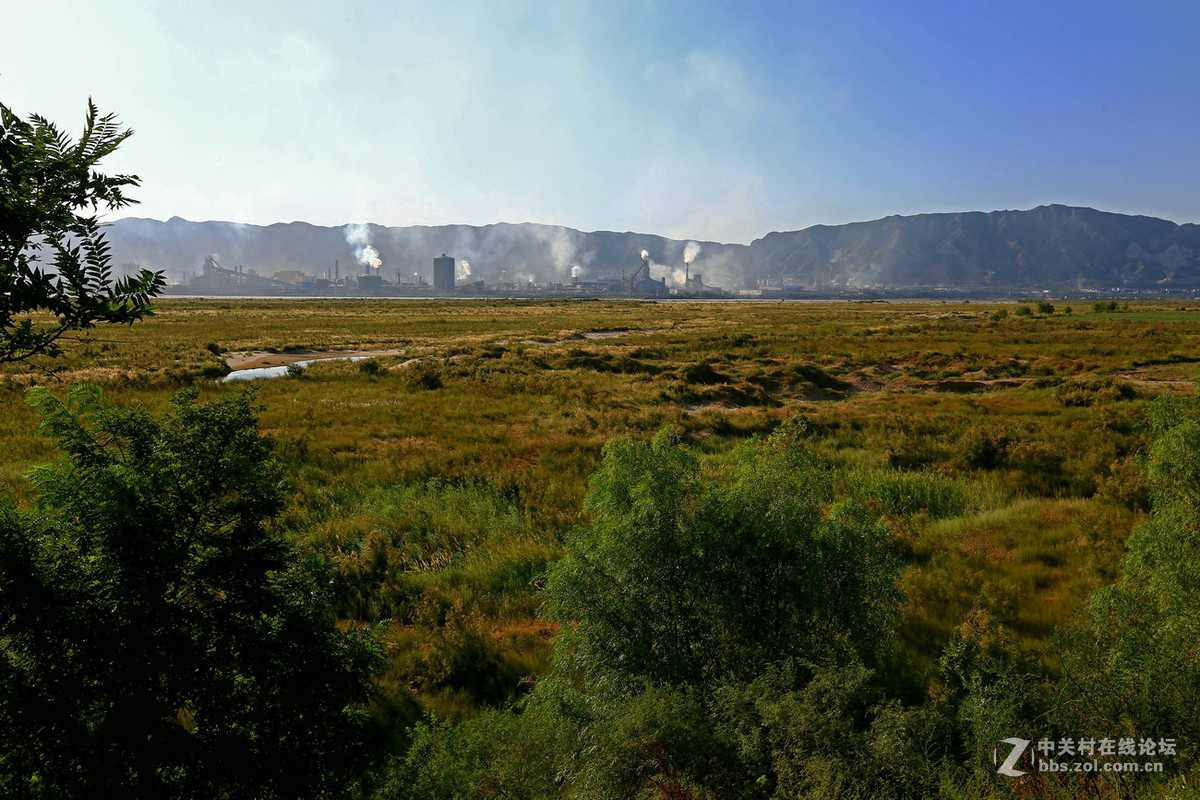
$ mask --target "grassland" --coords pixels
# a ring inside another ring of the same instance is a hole
[[[1129,310],[1000,316],[998,303],[831,303],[163,300],[156,317],[132,328],[99,331],[46,373],[10,366],[0,374],[0,472],[8,490],[27,503],[35,490],[21,476],[53,455],[22,395],[28,385],[96,382],[115,401],[160,409],[180,386],[196,384],[204,397],[242,388],[217,382],[238,355],[260,351],[294,356],[313,351],[388,351],[369,360],[319,362],[297,375],[256,382],[264,428],[280,440],[279,454],[291,465],[293,501],[278,523],[298,543],[327,559],[338,607],[347,620],[388,621],[391,641],[380,718],[404,723],[426,709],[457,716],[512,696],[545,666],[554,629],[536,616],[538,575],[561,553],[561,535],[573,525],[604,442],[619,435],[647,435],[668,423],[684,431],[714,475],[725,470],[732,447],[796,414],[806,418],[815,450],[841,468],[841,493],[861,497],[887,522],[905,552],[908,605],[891,678],[898,690],[916,695],[928,685],[941,647],[973,607],[985,607],[1015,631],[1048,672],[1057,665],[1042,651],[1053,629],[1091,589],[1114,580],[1125,537],[1146,507],[1136,455],[1146,442],[1140,416],[1147,401],[1160,393],[1191,391],[1200,359],[1200,305],[1134,303]]]

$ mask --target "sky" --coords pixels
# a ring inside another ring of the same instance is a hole
[[[140,204],[118,215],[270,223],[421,225],[538,222],[591,230],[638,231],[677,238],[747,243],[769,232],[928,212],[1019,209],[1053,202],[1200,223],[1200,4],[1192,0],[740,0],[427,0],[423,2],[276,0],[0,0],[0,101],[22,114],[38,113],[78,134],[89,97],[136,132],[103,167],[141,176]]]

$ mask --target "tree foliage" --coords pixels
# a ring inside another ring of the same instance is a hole
[[[35,115],[25,120],[0,102],[0,363],[61,355],[65,335],[104,323],[131,323],[152,313],[150,301],[165,286],[161,273],[142,270],[139,274],[113,280],[110,255],[97,215],[130,205],[125,188],[139,184],[136,175],[106,175],[97,170],[100,161],[114,151],[132,132],[121,128],[113,114],[101,116],[90,100],[84,128],[78,140],[74,140],[45,118]]]
[[[397,769],[401,797],[754,798],[814,796],[893,796],[888,781],[928,792],[929,757],[913,758],[890,740],[900,727],[918,731],[904,742],[946,738],[920,716],[881,702],[870,665],[889,635],[902,597],[898,584],[899,563],[887,532],[857,506],[834,498],[835,472],[810,455],[801,424],[786,424],[772,438],[742,447],[727,475],[708,475],[674,430],[666,428],[649,441],[619,439],[608,444],[585,503],[591,521],[567,539],[568,554],[551,569],[546,583],[547,611],[564,624],[555,640],[555,667],[522,702],[518,713],[498,711],[458,726],[420,725],[407,761]],[[521,758],[499,757],[498,752],[520,752]]]
[[[271,442],[258,434],[256,409],[243,393],[198,405],[194,391],[180,393],[162,418],[105,404],[95,388],[81,387],[64,403],[44,389],[32,389],[32,401],[43,413],[42,429],[58,443],[65,458],[34,473],[41,494],[36,509],[23,513],[7,503],[0,507],[0,736],[0,795],[23,796],[320,797],[334,795],[364,767],[365,716],[356,709],[369,699],[374,649],[366,639],[339,632],[311,569],[305,569],[267,523],[282,505],[281,469],[271,456]]]
[[[1200,706],[1200,612],[1196,599],[1200,594],[1200,392],[1187,397],[1164,396],[1151,405],[1149,419],[1154,440],[1145,463],[1152,508],[1146,520],[1129,536],[1121,580],[1091,595],[1077,624],[1065,632],[1061,645],[1064,661],[1063,702],[1055,711],[1063,724],[1105,735],[1176,738],[1180,745],[1180,755],[1170,766],[1182,770],[1200,754],[1200,719],[1195,712]]]
[[[831,504],[830,475],[804,451],[792,427],[764,442],[744,449],[730,482],[703,482],[698,463],[669,428],[647,443],[621,439],[606,445],[603,464],[592,481],[585,508],[594,516],[590,529],[578,531],[567,543],[568,553],[552,570],[547,586],[549,614],[566,623],[560,648],[577,665],[592,675],[693,683],[754,675],[769,662],[794,658],[817,663],[834,661],[846,650],[868,659],[890,625],[901,597],[897,583],[898,563],[888,534],[855,505]]]

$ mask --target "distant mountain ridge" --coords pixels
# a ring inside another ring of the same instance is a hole
[[[890,217],[874,221],[836,226],[815,226],[798,232],[769,234],[748,246],[756,258],[751,268],[763,276],[779,277],[801,283],[833,279],[849,285],[986,287],[990,286],[1057,286],[1200,287],[1200,225],[1181,225],[1151,217],[1124,215],[1052,204],[1027,211],[972,212]]]
[[[702,273],[709,286],[774,285],[900,288],[941,286],[962,289],[1019,287],[1106,288],[1200,288],[1200,225],[1050,204],[1030,210],[921,214],[769,234],[746,245],[703,242],[690,270]],[[501,223],[483,226],[460,225],[393,227],[366,225],[370,245],[379,253],[384,278],[430,276],[432,258],[444,252],[471,264],[471,279],[497,281],[570,281],[573,267],[582,279],[617,276],[641,265],[641,250],[649,251],[656,277],[665,274],[671,283],[681,273],[687,241],[639,233],[584,232],[560,226]],[[344,227],[322,227],[300,222],[262,226],[223,222],[191,222],[175,217],[165,222],[133,218],[115,221],[107,231],[115,262],[170,270],[178,274],[199,273],[204,257],[212,252],[224,266],[242,265],[266,276],[280,270],[300,270],[319,277],[337,268],[344,277],[362,272]]]

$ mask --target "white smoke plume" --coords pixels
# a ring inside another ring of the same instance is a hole
[[[469,262],[465,260],[457,261],[456,280],[465,280],[471,277],[471,268]]]
[[[577,265],[573,265],[570,270],[570,274],[572,278],[577,278],[581,275],[582,271],[581,267]]]
[[[378,269],[382,263],[377,250],[371,244],[371,233],[369,227],[365,224],[348,224],[344,229],[344,236],[347,243],[353,248],[356,260],[364,267]]]
[[[642,259],[645,260],[649,259],[649,253],[647,250],[643,249],[640,254]]]
[[[356,255],[360,263],[367,268],[380,269],[382,262],[377,252],[373,246],[367,244],[361,251],[357,251]]]
[[[539,245],[545,248],[545,253],[530,253],[532,257],[545,264],[545,268],[539,270],[538,281],[557,281],[562,280],[569,275],[572,268],[581,264],[586,265],[594,255],[590,252],[579,252],[580,233],[559,226],[531,225],[515,229],[523,237],[530,237]],[[548,262],[542,261],[548,257]]]
[[[648,259],[652,270],[652,279],[657,280],[659,275],[665,278],[667,285],[675,288],[682,289],[688,285],[688,278],[695,275],[689,275],[688,265],[692,264],[701,252],[701,245],[694,241],[688,241],[684,247],[682,255],[685,266],[676,266],[672,264],[661,264],[650,258],[647,250],[641,250],[642,259]],[[672,261],[680,256],[677,249],[674,254],[667,256]]]

